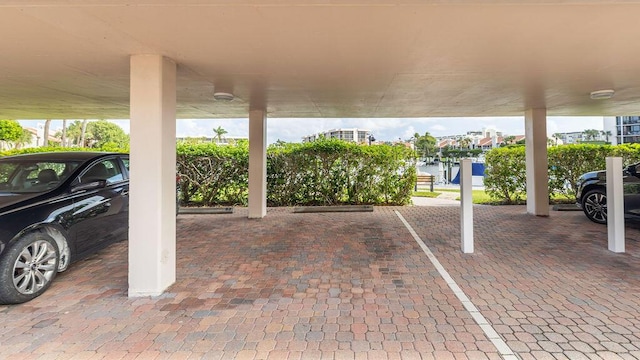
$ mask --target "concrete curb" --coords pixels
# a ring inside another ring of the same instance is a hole
[[[295,207],[293,210],[294,213],[308,213],[331,212],[373,212],[374,209],[372,205],[348,205],[344,206],[313,206]]]

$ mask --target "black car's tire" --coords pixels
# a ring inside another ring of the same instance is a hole
[[[0,304],[14,304],[21,303],[31,300],[40,295],[49,287],[57,274],[59,257],[59,252],[56,243],[49,235],[39,232],[33,232],[25,235],[4,252],[0,260]]]
[[[601,224],[607,224],[607,209],[606,192],[604,188],[597,188],[587,192],[582,198],[582,208],[587,217],[592,221]]]

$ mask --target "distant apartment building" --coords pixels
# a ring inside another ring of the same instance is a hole
[[[507,136],[493,128],[484,128],[479,131],[469,131],[465,134],[451,135],[437,138],[437,144],[440,149],[445,147],[479,149],[488,150],[500,146],[500,144],[508,142],[511,143],[515,143],[524,139],[524,135],[516,135],[512,137]]]
[[[360,129],[355,128],[351,129],[333,129],[319,133],[314,134],[306,136],[302,138],[302,142],[311,142],[316,140],[322,137],[327,138],[333,138],[342,140],[350,142],[361,143],[368,143],[370,139],[371,134],[370,130]]]
[[[557,133],[555,134],[560,141],[561,139],[561,144],[576,144],[581,142],[586,141],[585,133],[581,131],[579,132],[573,132]],[[600,136],[596,138],[592,140],[598,141],[600,140]]]
[[[609,137],[609,141],[614,145],[626,143],[640,143],[640,116],[618,116],[614,117],[604,117],[603,124],[605,135]]]

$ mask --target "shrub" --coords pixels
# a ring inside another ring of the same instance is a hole
[[[268,154],[268,203],[272,206],[352,204],[405,204],[409,202],[415,179],[415,160],[413,152],[401,146],[362,146],[334,139],[325,139],[315,142],[300,144],[284,144],[270,147]]]
[[[182,143],[177,145],[177,172],[181,178],[180,184],[181,194],[181,204],[198,203],[205,205],[246,205],[248,194],[248,166],[249,150],[246,141],[233,146],[223,146],[212,143],[204,144],[192,144]]]
[[[485,156],[485,174],[484,183],[486,192],[493,198],[505,203],[510,204],[519,202],[525,197],[526,191],[525,146],[509,146],[494,149],[488,152]]]
[[[606,157],[614,156],[623,158],[623,162],[628,165],[640,161],[640,144],[625,144],[616,146],[587,144],[572,144],[548,148],[549,184],[549,193],[550,197],[558,195],[575,198],[577,187],[577,181],[580,175],[586,172],[606,169]],[[522,200],[526,195],[525,147],[520,146],[493,149],[486,154],[486,168],[484,184],[487,192],[492,198],[507,203],[512,203]]]

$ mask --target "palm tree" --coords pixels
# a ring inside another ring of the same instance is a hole
[[[22,134],[19,139],[17,139],[14,143],[15,149],[19,149],[23,147],[23,146],[32,142],[32,139],[33,135],[30,131],[26,129],[22,129]]]
[[[67,120],[65,119],[63,119],[63,125],[61,139],[61,143],[62,147],[66,147],[67,145],[66,133],[67,131]]]
[[[88,122],[88,120],[84,119],[83,119],[82,123],[81,132],[80,143],[80,147],[85,147],[85,140],[86,130]]]
[[[466,137],[459,140],[459,144],[460,148],[469,149],[472,141],[470,138]]]
[[[219,127],[213,129],[213,131],[215,134],[217,139],[217,143],[221,143],[223,136],[223,135],[228,133],[227,131],[220,126],[217,126]]]
[[[583,131],[583,135],[586,141],[595,140],[596,138],[600,133],[600,131],[593,129],[588,129]]]
[[[505,136],[503,140],[505,144],[513,144],[515,141],[516,137],[512,135],[508,136]]]
[[[51,119],[46,119],[45,121],[43,139],[43,145],[44,147],[48,146],[49,131],[50,129]]]
[[[612,134],[612,132],[608,130],[606,131],[602,130],[604,131],[601,131],[601,134],[605,136],[607,144],[608,142],[609,144],[609,138]]]

